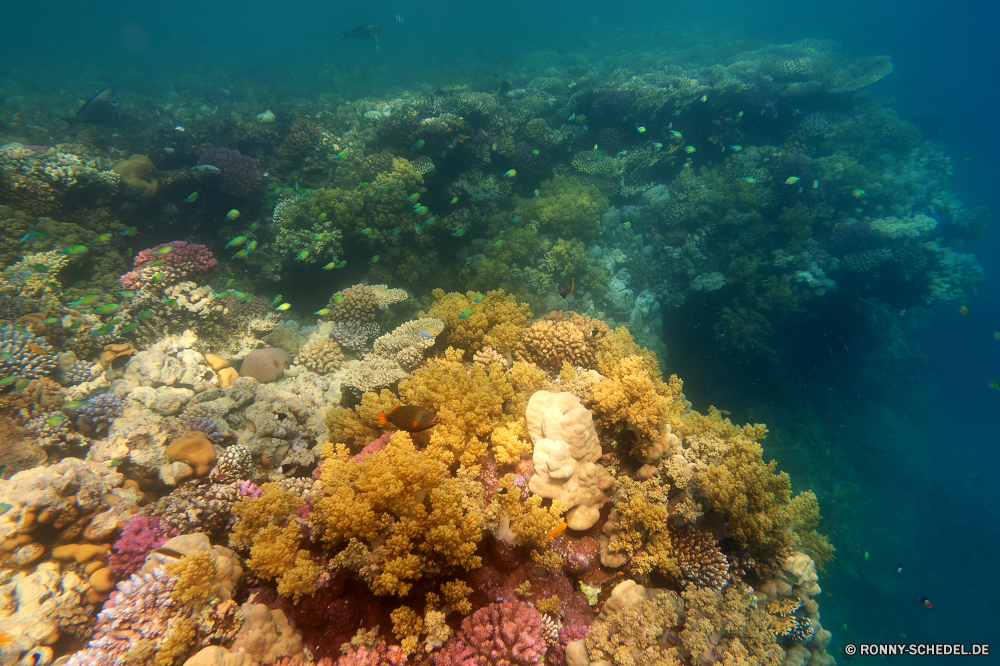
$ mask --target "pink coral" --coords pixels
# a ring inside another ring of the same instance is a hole
[[[158,517],[150,517],[143,515],[136,515],[129,520],[124,527],[120,538],[114,544],[109,564],[116,577],[125,578],[137,572],[144,562],[150,551],[162,545],[170,537],[176,536],[180,533],[172,526],[166,523],[162,523]]]
[[[529,604],[518,601],[504,601],[485,606],[463,620],[461,628],[453,638],[446,643],[434,658],[436,666],[517,666],[543,663],[547,646],[544,636],[542,618],[539,612]]]
[[[374,440],[369,443],[357,454],[352,457],[352,460],[359,462],[364,461],[367,456],[382,450],[385,448],[388,443],[391,436],[395,431],[391,431]]]
[[[405,666],[407,659],[405,654],[399,646],[387,646],[386,642],[380,639],[373,648],[363,646],[350,648],[347,653],[336,662],[338,666]]]
[[[128,290],[139,290],[149,283],[155,273],[163,273],[162,278],[155,283],[159,287],[171,286],[185,279],[200,282],[207,281],[213,275],[217,262],[212,253],[204,245],[189,243],[182,241],[175,241],[140,251],[135,258],[135,269],[119,277],[123,287]],[[167,254],[157,254],[165,247],[172,248]],[[157,266],[149,265],[158,260],[165,262]]]

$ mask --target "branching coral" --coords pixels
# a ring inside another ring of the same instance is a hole
[[[506,601],[486,606],[463,620],[461,629],[434,657],[435,666],[464,666],[489,664],[493,666],[524,666],[543,663],[547,648],[541,615],[532,605],[518,601]]]
[[[433,317],[445,322],[445,329],[440,336],[445,344],[462,350],[470,356],[485,346],[491,347],[501,354],[506,354],[514,348],[523,330],[531,322],[531,314],[527,304],[518,304],[514,295],[506,295],[502,289],[488,292],[479,303],[475,303],[476,293],[468,292],[464,295],[453,292],[447,294],[439,288],[432,291],[436,302],[427,313],[421,312],[419,317]],[[457,318],[468,309],[472,310],[472,315],[464,319]]]
[[[321,492],[311,500],[315,536],[336,554],[337,562],[358,572],[377,595],[406,595],[415,581],[431,570],[436,571],[442,566],[470,569],[480,566],[480,559],[475,553],[481,534],[480,500],[464,495],[468,485],[448,477],[446,466],[426,453],[417,451],[407,433],[400,431],[392,436],[385,448],[357,461],[348,459],[346,447],[329,445],[324,448],[324,460],[320,472]]]
[[[457,461],[468,467],[486,452],[485,438],[503,419],[503,402],[513,397],[514,392],[506,373],[496,364],[488,370],[478,365],[462,363],[462,351],[448,348],[444,358],[434,358],[399,384],[400,396],[405,403],[421,405],[437,414],[442,422],[430,431],[428,454],[449,465]]]

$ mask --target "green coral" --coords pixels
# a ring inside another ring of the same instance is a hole
[[[522,206],[528,216],[539,222],[540,227],[558,236],[569,238],[573,237],[590,238],[598,233],[600,214],[608,208],[608,201],[597,188],[578,176],[567,176],[557,175],[541,184],[539,197],[523,202]]]
[[[566,240],[559,238],[546,256],[546,262],[553,267],[557,274],[568,275],[577,275],[587,271],[589,260],[584,243],[576,239]]]

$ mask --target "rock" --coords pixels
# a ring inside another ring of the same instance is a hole
[[[205,476],[214,466],[216,462],[216,454],[211,442],[202,432],[191,431],[171,442],[167,449],[167,456],[172,461],[183,461],[193,469],[195,475],[199,477]]]
[[[265,348],[251,351],[244,359],[240,369],[240,377],[252,377],[261,383],[271,382],[283,376],[284,370],[290,366],[291,359],[285,350],[277,348]]]

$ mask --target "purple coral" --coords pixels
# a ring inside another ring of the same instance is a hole
[[[129,520],[124,527],[120,538],[114,543],[109,563],[112,570],[118,578],[124,578],[136,573],[142,566],[149,552],[165,543],[171,537],[176,536],[180,533],[168,524],[162,523],[158,517],[151,517],[143,515],[136,515]]]
[[[182,241],[175,241],[139,251],[135,259],[135,269],[119,277],[124,289],[135,291],[141,289],[153,275],[159,272],[164,274],[157,282],[157,286],[169,286],[186,279],[198,282],[204,282],[211,278],[218,263],[211,252],[206,246]],[[147,266],[155,260],[164,260],[163,264],[155,267]],[[172,248],[167,254],[156,253],[166,247]]]
[[[106,429],[114,419],[120,416],[125,406],[125,397],[111,394],[101,394],[86,401],[77,411],[77,418],[76,425],[82,432],[95,435]]]
[[[223,194],[234,196],[245,196],[250,194],[262,183],[262,171],[260,163],[252,157],[243,155],[237,150],[226,148],[207,148],[203,153],[196,166],[210,165],[219,169],[220,183],[220,188]]]
[[[405,666],[407,659],[406,655],[399,646],[387,646],[385,640],[381,639],[372,647],[361,646],[350,648],[347,653],[336,662],[337,666]]]
[[[300,157],[305,155],[313,149],[320,134],[320,130],[314,125],[308,122],[294,124],[283,142],[283,148],[291,157]]]
[[[435,666],[517,666],[543,663],[547,647],[545,639],[541,614],[532,605],[518,601],[504,601],[485,606],[463,620],[460,630],[442,648],[434,657]]]

